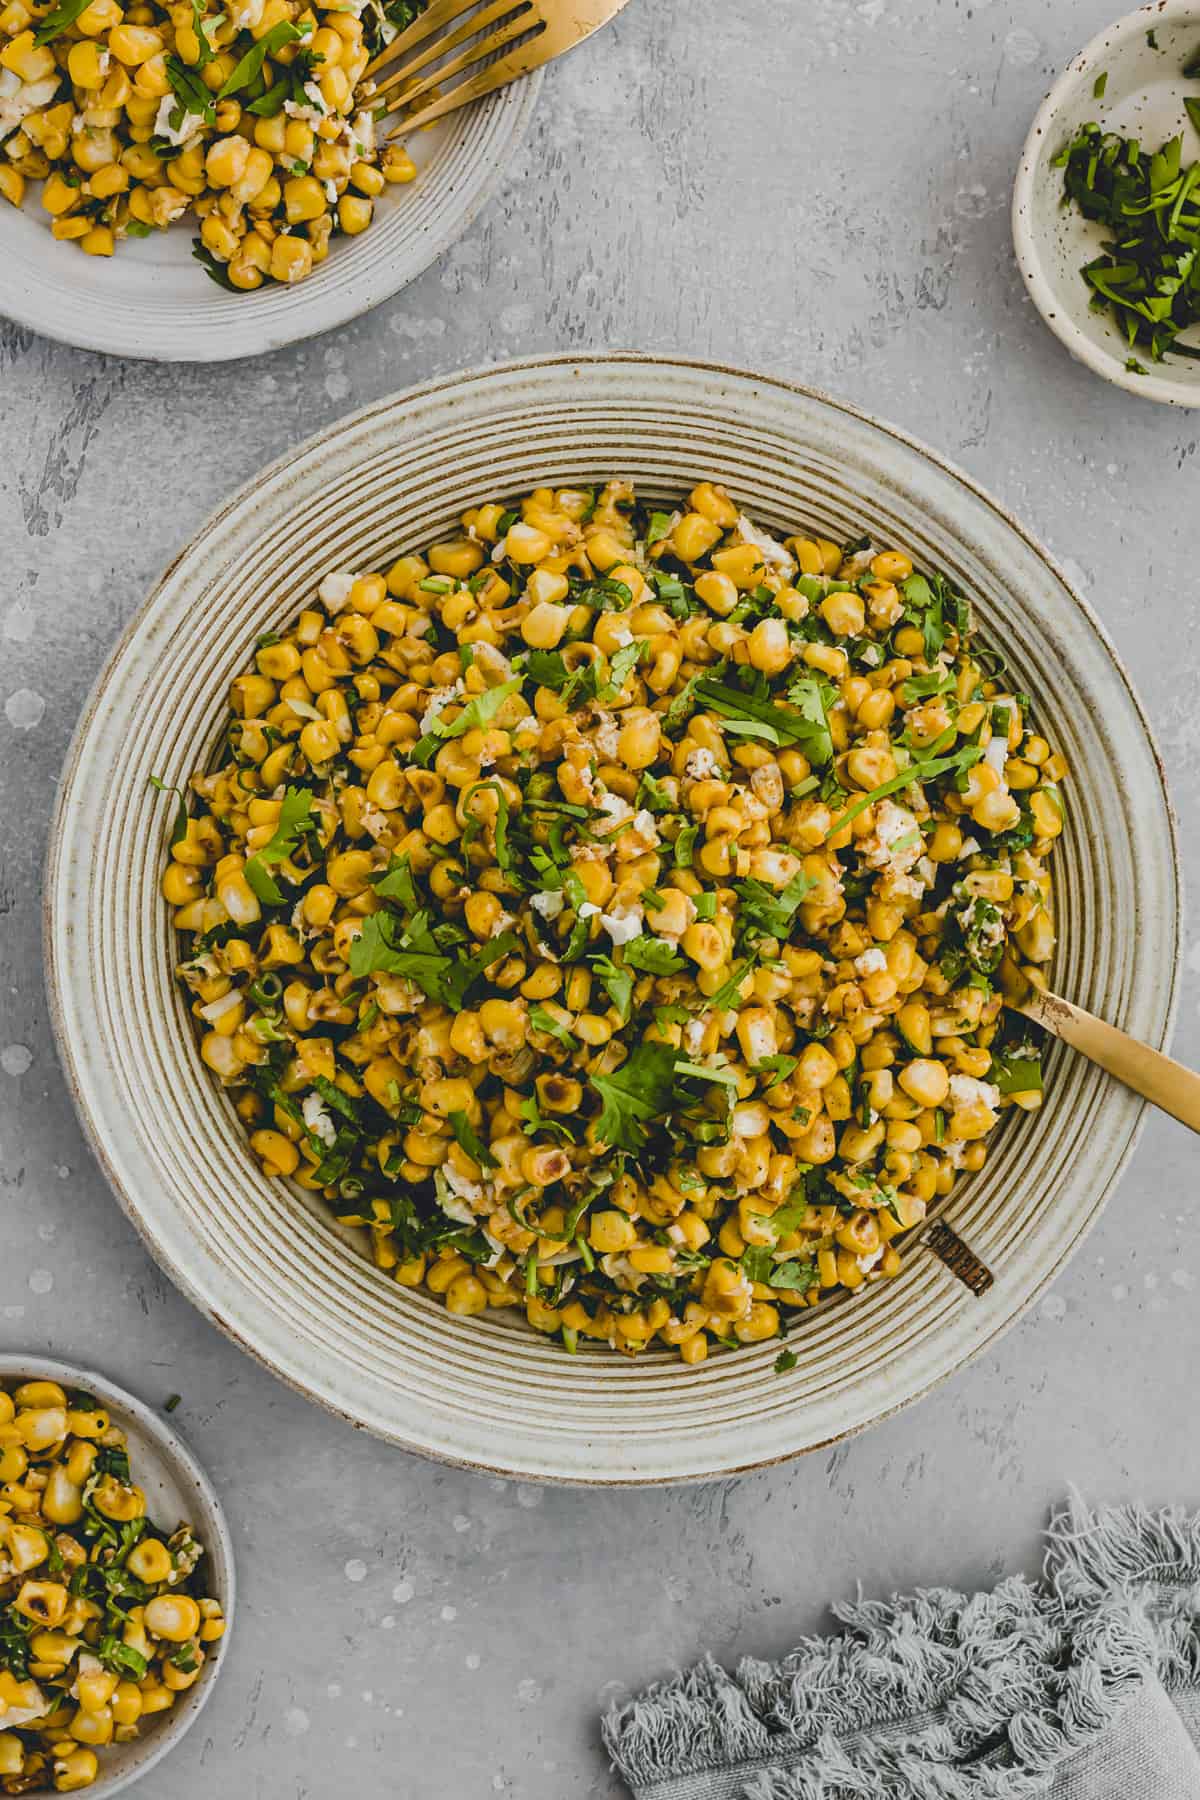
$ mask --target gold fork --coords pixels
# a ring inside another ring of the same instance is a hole
[[[628,0],[483,0],[436,0],[370,63],[359,91],[363,105],[377,111],[382,99],[386,115],[403,109],[406,115],[383,141],[393,141],[513,81],[572,49],[620,12]],[[507,52],[471,74],[478,64],[501,51]],[[375,80],[378,70],[391,69],[385,80]],[[459,76],[455,86],[444,88]]]

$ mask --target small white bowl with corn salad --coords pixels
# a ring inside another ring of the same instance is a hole
[[[341,323],[402,287],[466,227],[521,138],[535,97],[537,77],[494,96],[404,145],[383,143],[361,83],[370,56],[418,12],[417,0],[235,0],[225,8],[215,0],[56,0],[5,0],[0,18],[0,311],[44,333],[85,347],[168,360],[214,360],[256,354]]]
[[[149,1772],[190,1728],[211,1692],[232,1619],[235,1583],[231,1538],[213,1486],[166,1419],[96,1372],[48,1359],[0,1357],[0,1794],[88,1791],[105,1800]]]

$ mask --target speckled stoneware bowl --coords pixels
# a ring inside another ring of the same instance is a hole
[[[192,255],[195,220],[185,219],[166,232],[122,243],[112,258],[89,257],[51,237],[51,220],[40,205],[40,184],[33,184],[22,209],[0,204],[0,313],[46,337],[115,355],[172,362],[216,362],[260,355],[344,324],[404,288],[460,237],[492,194],[522,142],[543,80],[540,70],[416,135],[408,147],[420,170],[416,183],[387,189],[376,204],[376,219],[365,235],[334,238],[327,261],[296,287],[268,283],[254,292],[230,293],[212,281]]]
[[[538,360],[435,382],[361,411],[278,463],[232,499],[173,564],[122,640],[86,710],[65,772],[46,874],[47,956],[55,1027],[79,1111],[115,1191],[164,1267],[210,1318],[297,1388],[382,1437],[442,1458],[541,1480],[628,1483],[726,1475],[829,1442],[902,1407],[992,1341],[1052,1277],[1095,1219],[1134,1143],[1143,1104],[1082,1061],[1054,1052],[1044,1111],[1010,1116],[985,1171],[956,1190],[946,1216],[995,1276],[978,1299],[923,1245],[897,1279],[808,1314],[790,1338],[799,1365],[784,1377],[773,1372],[777,1342],[717,1355],[692,1370],[665,1352],[629,1361],[596,1349],[572,1358],[501,1314],[467,1321],[389,1280],[350,1250],[321,1202],[261,1177],[228,1100],[203,1068],[173,970],[169,916],[157,893],[171,812],[148,779],[178,783],[214,755],[224,723],[226,688],[261,633],[289,622],[328,570],[379,566],[449,530],[466,504],[545,483],[583,485],[619,472],[666,501],[704,476],[723,482],[771,530],[808,526],[841,541],[866,531],[948,571],[975,597],[986,638],[1003,648],[1070,764],[1069,827],[1055,860],[1064,934],[1054,975],[1061,991],[1158,1046],[1165,1042],[1174,1002],[1178,900],[1171,813],[1146,720],[1099,624],[1040,547],[970,482],[901,434],[823,396],[770,379],[703,365],[633,355]]]
[[[175,1706],[147,1721],[139,1738],[127,1745],[112,1745],[98,1752],[101,1773],[87,1793],[96,1800],[110,1800],[157,1766],[195,1722],[213,1690],[224,1661],[233,1626],[235,1601],[235,1572],[232,1540],[221,1504],[212,1483],[167,1419],[93,1370],[42,1357],[0,1352],[0,1383],[10,1385],[29,1380],[50,1380],[94,1396],[127,1435],[134,1480],[146,1492],[148,1517],[170,1529],[186,1521],[208,1553],[200,1568],[206,1591],[221,1602],[228,1626],[224,1637],[212,1649],[200,1680],[178,1697]]]
[[[1185,163],[1200,159],[1200,137],[1185,111],[1184,97],[1200,98],[1200,81],[1183,79],[1183,66],[1200,51],[1200,0],[1154,0],[1101,32],[1064,71],[1039,109],[1023,150],[1014,189],[1012,220],[1017,261],[1034,305],[1072,355],[1107,380],[1144,398],[1183,407],[1200,407],[1200,363],[1176,356],[1153,364],[1140,352],[1147,373],[1141,375],[1125,367],[1132,353],[1111,314],[1090,309],[1091,291],[1079,270],[1099,253],[1106,234],[1104,227],[1083,218],[1076,207],[1063,208],[1063,171],[1052,166],[1054,158],[1082,124],[1092,121],[1156,150],[1174,135],[1183,134]],[[1200,349],[1200,329],[1191,328],[1181,340]],[[1102,97],[1094,92],[1100,77],[1105,77]]]

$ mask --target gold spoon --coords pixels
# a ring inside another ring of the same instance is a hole
[[[1072,1047],[1115,1078],[1193,1130],[1200,1134],[1200,1075],[1056,994],[1030,986],[1019,1000],[1010,997],[1008,1004],[1052,1035]]]

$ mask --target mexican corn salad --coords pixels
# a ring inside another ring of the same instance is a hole
[[[6,0],[0,6],[0,197],[19,208],[34,180],[53,235],[94,256],[110,256],[121,239],[146,236],[189,214],[199,225],[194,254],[219,284],[236,292],[303,280],[328,254],[332,236],[361,234],[373,220],[375,202],[387,183],[409,183],[417,170],[403,146],[377,146],[375,116],[356,101],[356,91],[372,55],[421,10],[414,0],[314,0],[234,0],[226,7],[203,0],[122,5],[120,0]]]
[[[208,1068],[229,1090],[263,1171],[323,1192],[340,1221],[368,1228],[377,1267],[463,1316],[511,1307],[573,1351],[587,1338],[633,1354],[658,1341],[695,1364],[713,1347],[773,1339],[821,1296],[897,1274],[897,1240],[964,1171],[979,1170],[1003,1109],[1041,1104],[1038,1049],[1005,1033],[1002,990],[1042,979],[1056,939],[1047,857],[1063,827],[1063,759],[1036,730],[998,655],[974,646],[968,602],[897,548],[766,533],[718,486],[702,480],[674,511],[643,504],[625,481],[593,491],[541,488],[513,505],[490,500],[464,513],[459,533],[382,571],[331,570],[294,624],[264,637],[231,688],[228,732],[216,765],[194,775],[179,806],[162,890],[185,944],[179,966]]]
[[[73,1792],[90,1786],[104,1771],[105,1747],[135,1740],[145,1721],[166,1710],[199,1679],[207,1657],[225,1629],[221,1605],[204,1594],[196,1572],[205,1552],[185,1524],[168,1534],[147,1518],[145,1494],[135,1481],[124,1434],[90,1396],[66,1391],[54,1381],[36,1380],[0,1388],[0,1793]]]

